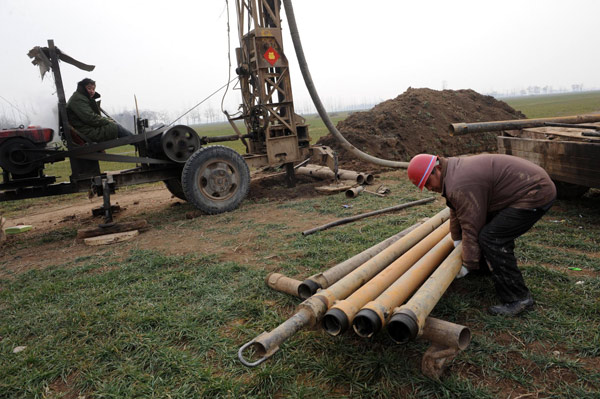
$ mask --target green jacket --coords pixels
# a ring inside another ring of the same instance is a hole
[[[98,142],[105,141],[117,138],[118,132],[117,124],[113,122],[109,119],[101,116],[100,105],[95,100],[100,97],[99,93],[94,94],[94,98],[90,98],[84,87],[78,87],[68,101],[67,106],[67,114],[70,124],[76,131],[81,133],[94,142]]]

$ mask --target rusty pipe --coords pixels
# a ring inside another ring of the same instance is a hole
[[[286,340],[302,328],[316,326],[328,309],[336,300],[345,298],[397,258],[446,221],[450,215],[449,207],[444,209],[417,228],[391,245],[357,268],[328,288],[320,291],[300,304],[296,313],[290,318],[275,329],[268,333],[263,333],[242,346],[238,352],[238,358],[241,363],[249,367],[255,367],[273,355]],[[254,348],[256,352],[261,358],[253,362],[248,361],[244,356],[245,349]]]
[[[403,303],[427,278],[435,269],[447,256],[451,251],[453,247],[453,241],[449,234],[442,239],[428,252],[375,299],[363,306],[361,310],[357,313],[352,323],[352,327],[357,334],[362,337],[367,338],[372,336],[380,330],[385,325],[392,310]]]
[[[462,135],[472,133],[508,130],[514,130],[528,128],[543,127],[545,123],[549,122],[575,124],[584,123],[600,122],[600,112],[593,114],[589,114],[561,117],[543,118],[533,119],[511,120],[469,123],[456,123],[450,124],[449,128],[451,136],[458,135]]]
[[[323,318],[323,328],[331,335],[336,336],[346,331],[352,324],[354,317],[365,304],[377,297],[401,277],[419,263],[423,257],[435,248],[439,252],[445,252],[438,248],[442,242],[449,242],[448,251],[434,257],[440,261],[446,256],[453,244],[451,239],[444,239],[449,233],[449,221],[446,222],[393,262],[384,270],[345,299],[337,302],[327,312]],[[425,259],[428,261],[430,257]],[[417,281],[412,285],[416,285]]]
[[[395,309],[387,325],[387,330],[392,339],[398,343],[404,343],[422,334],[424,324],[425,320],[460,270],[462,263],[462,244],[459,244],[429,278],[425,282],[406,304]]]
[[[364,190],[364,186],[358,186],[356,187],[355,187],[348,189],[345,193],[346,198],[354,198],[356,197]]]
[[[363,184],[365,181],[365,177],[363,174],[353,171],[341,169],[338,169],[338,173],[337,175],[340,180],[347,180],[356,181],[357,184]]]
[[[269,287],[274,290],[295,296],[298,296],[298,288],[301,283],[301,281],[288,277],[282,274],[273,272],[268,274],[266,278],[266,282]]]
[[[462,350],[467,348],[471,339],[471,333],[468,327],[431,317],[428,316],[423,327],[423,332],[420,338],[439,345],[443,347],[454,348]]]
[[[332,179],[335,177],[335,173],[326,167],[314,168],[303,166],[305,167],[300,167],[296,169],[296,173],[303,175],[307,175],[323,179]]]
[[[374,177],[372,174],[366,173],[361,173],[364,177],[364,183],[368,185],[372,185],[374,181]]]
[[[307,299],[320,289],[327,288],[370,259],[418,227],[428,219],[424,219],[379,243],[340,263],[323,272],[311,276],[304,280],[298,287],[298,296],[303,299]]]

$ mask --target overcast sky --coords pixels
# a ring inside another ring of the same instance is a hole
[[[598,28],[600,1],[510,0],[496,1],[294,0],[294,9],[309,67],[322,101],[330,107],[366,102],[377,103],[400,95],[409,87],[460,89],[471,88],[481,93],[517,91],[534,85],[568,89],[574,84],[583,84],[584,89],[600,88],[600,34]],[[33,46],[46,46],[50,38],[62,51],[83,62],[97,66],[92,73],[85,72],[61,62],[67,98],[74,91],[77,81],[89,76],[97,81],[97,91],[102,94],[104,109],[116,112],[134,107],[134,93],[142,109],[168,110],[173,116],[185,111],[228,81],[227,9],[225,0],[101,0],[0,0],[0,36],[2,40],[2,77],[0,81],[0,113],[17,112],[7,105],[7,100],[34,118],[42,118],[56,103],[53,80],[47,75],[43,82],[26,54]],[[298,68],[283,9],[285,52],[292,65],[291,75],[295,101],[299,110],[306,109],[310,100]],[[238,47],[235,1],[230,0],[231,48]],[[234,113],[240,100],[239,91],[229,91],[226,102],[228,110]],[[220,93],[207,105],[220,110]],[[232,70],[236,67],[232,49]]]

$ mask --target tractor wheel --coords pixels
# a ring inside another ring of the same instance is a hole
[[[187,201],[187,199],[183,190],[183,188],[182,183],[180,178],[174,178],[166,180],[163,181],[165,185],[169,192],[177,198],[181,199],[182,200]]]
[[[208,214],[216,214],[231,211],[238,207],[249,191],[250,177],[248,166],[242,156],[233,150],[227,147],[217,145],[202,148],[194,153],[186,162],[182,174],[182,186],[187,200],[200,210]]]

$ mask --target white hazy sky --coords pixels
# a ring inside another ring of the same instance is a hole
[[[294,7],[302,41],[312,75],[321,98],[329,106],[368,102],[375,103],[395,97],[410,87],[461,89],[470,88],[482,93],[518,90],[534,85],[570,89],[572,84],[583,84],[584,89],[600,88],[600,34],[598,28],[600,1],[586,0],[421,1],[379,0],[294,0]],[[0,95],[29,114],[42,115],[56,104],[53,80],[47,76],[42,83],[37,69],[25,54],[34,46],[45,46],[51,38],[62,51],[83,62],[96,65],[94,72],[87,73],[65,63],[61,64],[67,98],[74,91],[77,81],[89,76],[97,81],[97,90],[103,95],[103,108],[116,112],[134,107],[134,93],[141,108],[180,114],[226,83],[228,78],[227,9],[225,0],[97,0],[0,0],[0,33],[2,53]],[[292,64],[292,82],[297,109],[307,108],[310,100],[298,68],[283,10],[285,53]],[[230,0],[231,48],[238,47],[234,0]],[[240,100],[239,91],[230,91],[226,101],[228,110],[234,113]],[[0,112],[13,112],[4,99],[0,99]],[[209,104],[218,109],[221,101],[220,93]],[[232,75],[236,65],[232,49]]]

